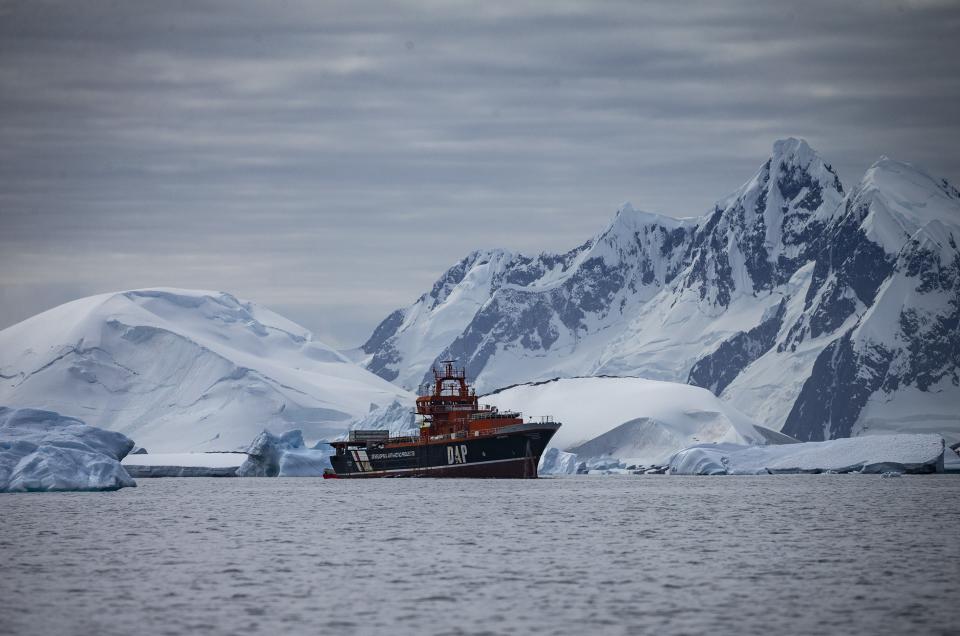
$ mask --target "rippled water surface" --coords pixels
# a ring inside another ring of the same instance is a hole
[[[107,493],[0,495],[0,632],[20,634],[267,634],[652,633],[960,633],[960,476],[923,476],[889,479],[855,474],[708,478],[651,476],[558,478],[533,481],[247,479],[141,479],[139,488]]]

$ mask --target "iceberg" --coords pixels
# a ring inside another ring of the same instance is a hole
[[[896,435],[877,435],[774,446],[748,446],[726,443],[697,445],[681,450],[670,459],[668,473],[674,475],[737,475],[803,473],[860,473],[881,474],[886,472],[917,473],[944,472],[945,443],[941,436],[933,434],[900,434]]]
[[[572,453],[562,451],[557,448],[549,448],[541,457],[538,469],[538,474],[543,475],[559,475],[576,474],[577,470],[577,455]]]
[[[0,492],[75,491],[102,491],[137,486],[120,462],[134,447],[133,441],[121,434],[87,425],[83,421],[54,412],[27,408],[19,409],[0,407]]]
[[[311,449],[306,448],[301,431],[293,430],[278,436],[265,430],[257,436],[246,451],[248,458],[236,471],[238,477],[316,477],[322,476],[325,468],[331,468],[329,457],[331,452],[322,448],[322,443]]]
[[[293,449],[283,452],[280,457],[278,477],[319,477],[323,475],[325,469],[332,467],[329,457],[332,453],[332,446],[328,450],[319,448],[309,449]]]

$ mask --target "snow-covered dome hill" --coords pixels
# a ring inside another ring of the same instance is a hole
[[[231,450],[243,447],[265,428],[279,432],[298,427],[309,440],[341,434],[353,419],[394,400],[412,401],[410,394],[358,366],[328,346],[315,340],[308,330],[267,309],[222,292],[159,288],[102,294],[69,302],[0,331],[0,405],[52,410],[128,436],[153,452],[197,450]]]
[[[744,444],[784,443],[792,440],[761,426],[728,403],[724,402],[705,389],[685,384],[657,381],[634,377],[579,377],[516,385],[484,396],[480,400],[504,410],[519,410],[526,417],[551,416],[562,424],[547,447],[572,452],[582,458],[609,456],[633,463],[648,465],[665,464],[673,453],[695,444],[721,442]]]

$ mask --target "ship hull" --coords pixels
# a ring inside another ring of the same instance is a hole
[[[407,477],[470,478],[536,478],[539,459],[559,425],[551,424],[521,424],[499,432],[495,435],[439,441],[401,446],[350,448],[330,458],[337,477],[344,478]]]

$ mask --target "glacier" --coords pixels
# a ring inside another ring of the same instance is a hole
[[[483,393],[514,384],[584,376],[635,376],[702,386],[764,426],[804,441],[900,432],[939,433],[952,444],[960,442],[960,191],[916,166],[883,157],[847,192],[833,167],[802,139],[777,140],[771,153],[749,180],[702,215],[676,218],[644,212],[624,203],[606,229],[566,253],[529,256],[499,249],[477,250],[449,269],[414,304],[394,311],[379,324],[357,355],[369,370],[410,390],[423,381],[435,359],[458,358]]]
[[[0,407],[0,492],[73,491],[103,491],[137,486],[134,480],[119,462],[135,447],[133,441],[119,433],[103,430],[86,424],[80,420],[49,411]]]
[[[367,371],[316,339],[306,329],[262,307],[223,292],[158,288],[103,294],[69,302],[0,331],[0,404],[45,409],[96,422],[100,427],[121,432],[155,453],[197,451],[229,451],[241,449],[264,428],[277,432],[298,428],[310,439],[328,439],[343,432],[354,419],[395,400],[412,404],[413,395]]]
[[[928,434],[899,434],[895,435],[878,435],[778,446],[751,447],[735,444],[701,444],[680,451],[669,460],[668,475],[736,475],[832,472],[874,474],[893,472],[900,473],[924,473],[944,472],[944,441],[941,436]]]

